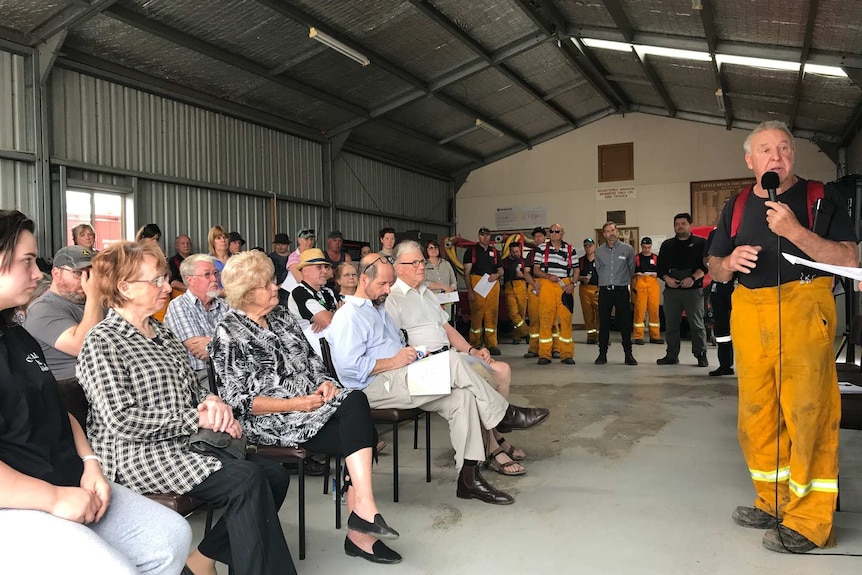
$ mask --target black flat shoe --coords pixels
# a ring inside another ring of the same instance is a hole
[[[381,541],[377,541],[372,545],[373,554],[365,552],[346,537],[344,547],[346,555],[353,557],[360,557],[370,562],[382,564],[396,564],[402,561],[402,556],[387,546]]]
[[[399,537],[399,533],[387,525],[381,514],[375,514],[373,524],[367,521],[358,516],[355,512],[351,512],[347,522],[347,528],[356,531],[360,533],[370,535],[379,539],[394,540]]]

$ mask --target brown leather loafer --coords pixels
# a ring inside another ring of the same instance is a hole
[[[486,503],[498,505],[508,505],[514,503],[514,498],[508,494],[497,489],[491,485],[484,479],[480,473],[478,465],[464,465],[461,470],[458,480],[456,493],[458,498],[467,499],[477,499]]]
[[[544,408],[526,408],[510,405],[503,418],[496,427],[499,432],[503,433],[507,433],[513,430],[520,430],[529,429],[538,425],[548,418],[549,414],[549,410]]]

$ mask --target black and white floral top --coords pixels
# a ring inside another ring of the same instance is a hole
[[[240,422],[244,432],[252,443],[294,447],[314,437],[329,419],[350,391],[342,388],[332,400],[312,412],[288,412],[259,415],[252,414],[252,402],[258,396],[287,399],[312,394],[325,381],[330,381],[340,388],[340,384],[328,374],[322,361],[311,349],[298,324],[284,307],[279,306],[265,316],[269,329],[264,329],[239,310],[231,309],[218,325],[208,348],[219,383],[219,394],[224,401],[233,407],[235,416]]]

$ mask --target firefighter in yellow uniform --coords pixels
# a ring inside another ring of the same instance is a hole
[[[463,261],[465,278],[469,278],[468,298],[471,310],[471,321],[469,339],[471,346],[480,349],[486,346],[491,355],[501,355],[498,345],[497,328],[499,308],[500,280],[503,275],[502,262],[496,249],[490,245],[490,230],[484,226],[479,229],[478,236],[478,243],[467,248],[463,255]],[[485,298],[473,289],[485,274],[489,276],[488,281],[495,284]]]
[[[652,241],[650,237],[644,237],[641,241],[641,252],[635,256],[635,273],[633,278],[632,295],[634,307],[633,338],[633,344],[644,345],[645,323],[645,314],[648,314],[648,327],[650,343],[663,344],[664,340],[660,336],[659,302],[660,296],[660,288],[657,277],[658,255],[651,253]]]
[[[527,284],[524,273],[525,261],[521,256],[521,245],[516,242],[509,245],[509,257],[504,258],[503,262],[504,282],[504,295],[506,299],[509,316],[512,323],[512,345],[520,344],[522,339],[529,336],[529,327],[526,323],[527,290]]]
[[[538,357],[540,322],[540,315],[539,298],[540,282],[532,276],[532,272],[536,248],[544,244],[547,240],[546,232],[544,228],[540,226],[533,229],[532,234],[535,246],[526,259],[526,265],[524,269],[525,279],[528,285],[527,298],[527,309],[529,320],[529,348],[523,358],[534,358]],[[558,340],[559,332],[556,321],[552,331],[553,342],[552,357],[559,358],[559,344]]]
[[[538,278],[540,283],[539,296],[540,318],[539,357],[538,365],[546,365],[551,362],[553,342],[552,331],[553,326],[559,318],[559,350],[561,362],[565,364],[574,364],[574,345],[572,337],[572,309],[563,303],[563,295],[572,296],[574,289],[573,274],[575,253],[571,245],[563,241],[564,229],[560,224],[553,224],[549,229],[550,240],[536,249],[533,265],[533,277]]]
[[[837,497],[838,433],[841,411],[833,351],[836,317],[831,276],[819,270],[789,263],[780,252],[834,265],[857,266],[855,230],[839,195],[818,182],[808,182],[794,175],[795,143],[785,123],[773,121],[759,124],[744,141],[745,161],[758,182],[730,199],[723,209],[709,252],[709,272],[715,281],[730,282],[736,273],[738,284],[732,296],[731,330],[735,347],[739,387],[738,437],[756,492],[754,507],[737,507],[732,519],[744,527],[767,529],[762,545],[772,551],[802,553],[834,544],[833,517]],[[812,198],[818,195],[833,206],[832,213],[813,226]],[[767,201],[770,187],[777,191],[777,202]]]
[[[579,297],[587,335],[586,344],[597,344],[599,327],[598,306],[598,276],[595,266],[595,241],[591,238],[586,238],[583,243],[586,254],[579,258],[574,277],[574,281],[579,284]]]

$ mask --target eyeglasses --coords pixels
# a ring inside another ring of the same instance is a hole
[[[209,279],[218,279],[220,275],[219,271],[215,270],[210,272],[206,272],[202,274],[190,274],[190,277],[203,277]]]
[[[366,275],[367,271],[376,265],[379,261],[385,261],[389,262],[389,256],[381,255],[369,264],[360,264],[359,271],[359,275]]]
[[[398,262],[394,265],[410,265],[414,268],[418,268],[421,264],[423,266],[427,265],[428,261],[424,259],[418,259],[420,260],[415,260],[408,262]]]
[[[64,267],[60,267],[60,269],[70,272],[75,278],[79,279],[83,276],[84,270],[75,270],[70,268]]]
[[[551,229],[548,231],[552,234],[558,234],[562,233],[562,230],[552,229]]]
[[[148,280],[126,280],[127,283],[149,283],[154,285],[158,288],[160,288],[169,280],[170,276],[167,274]]]

